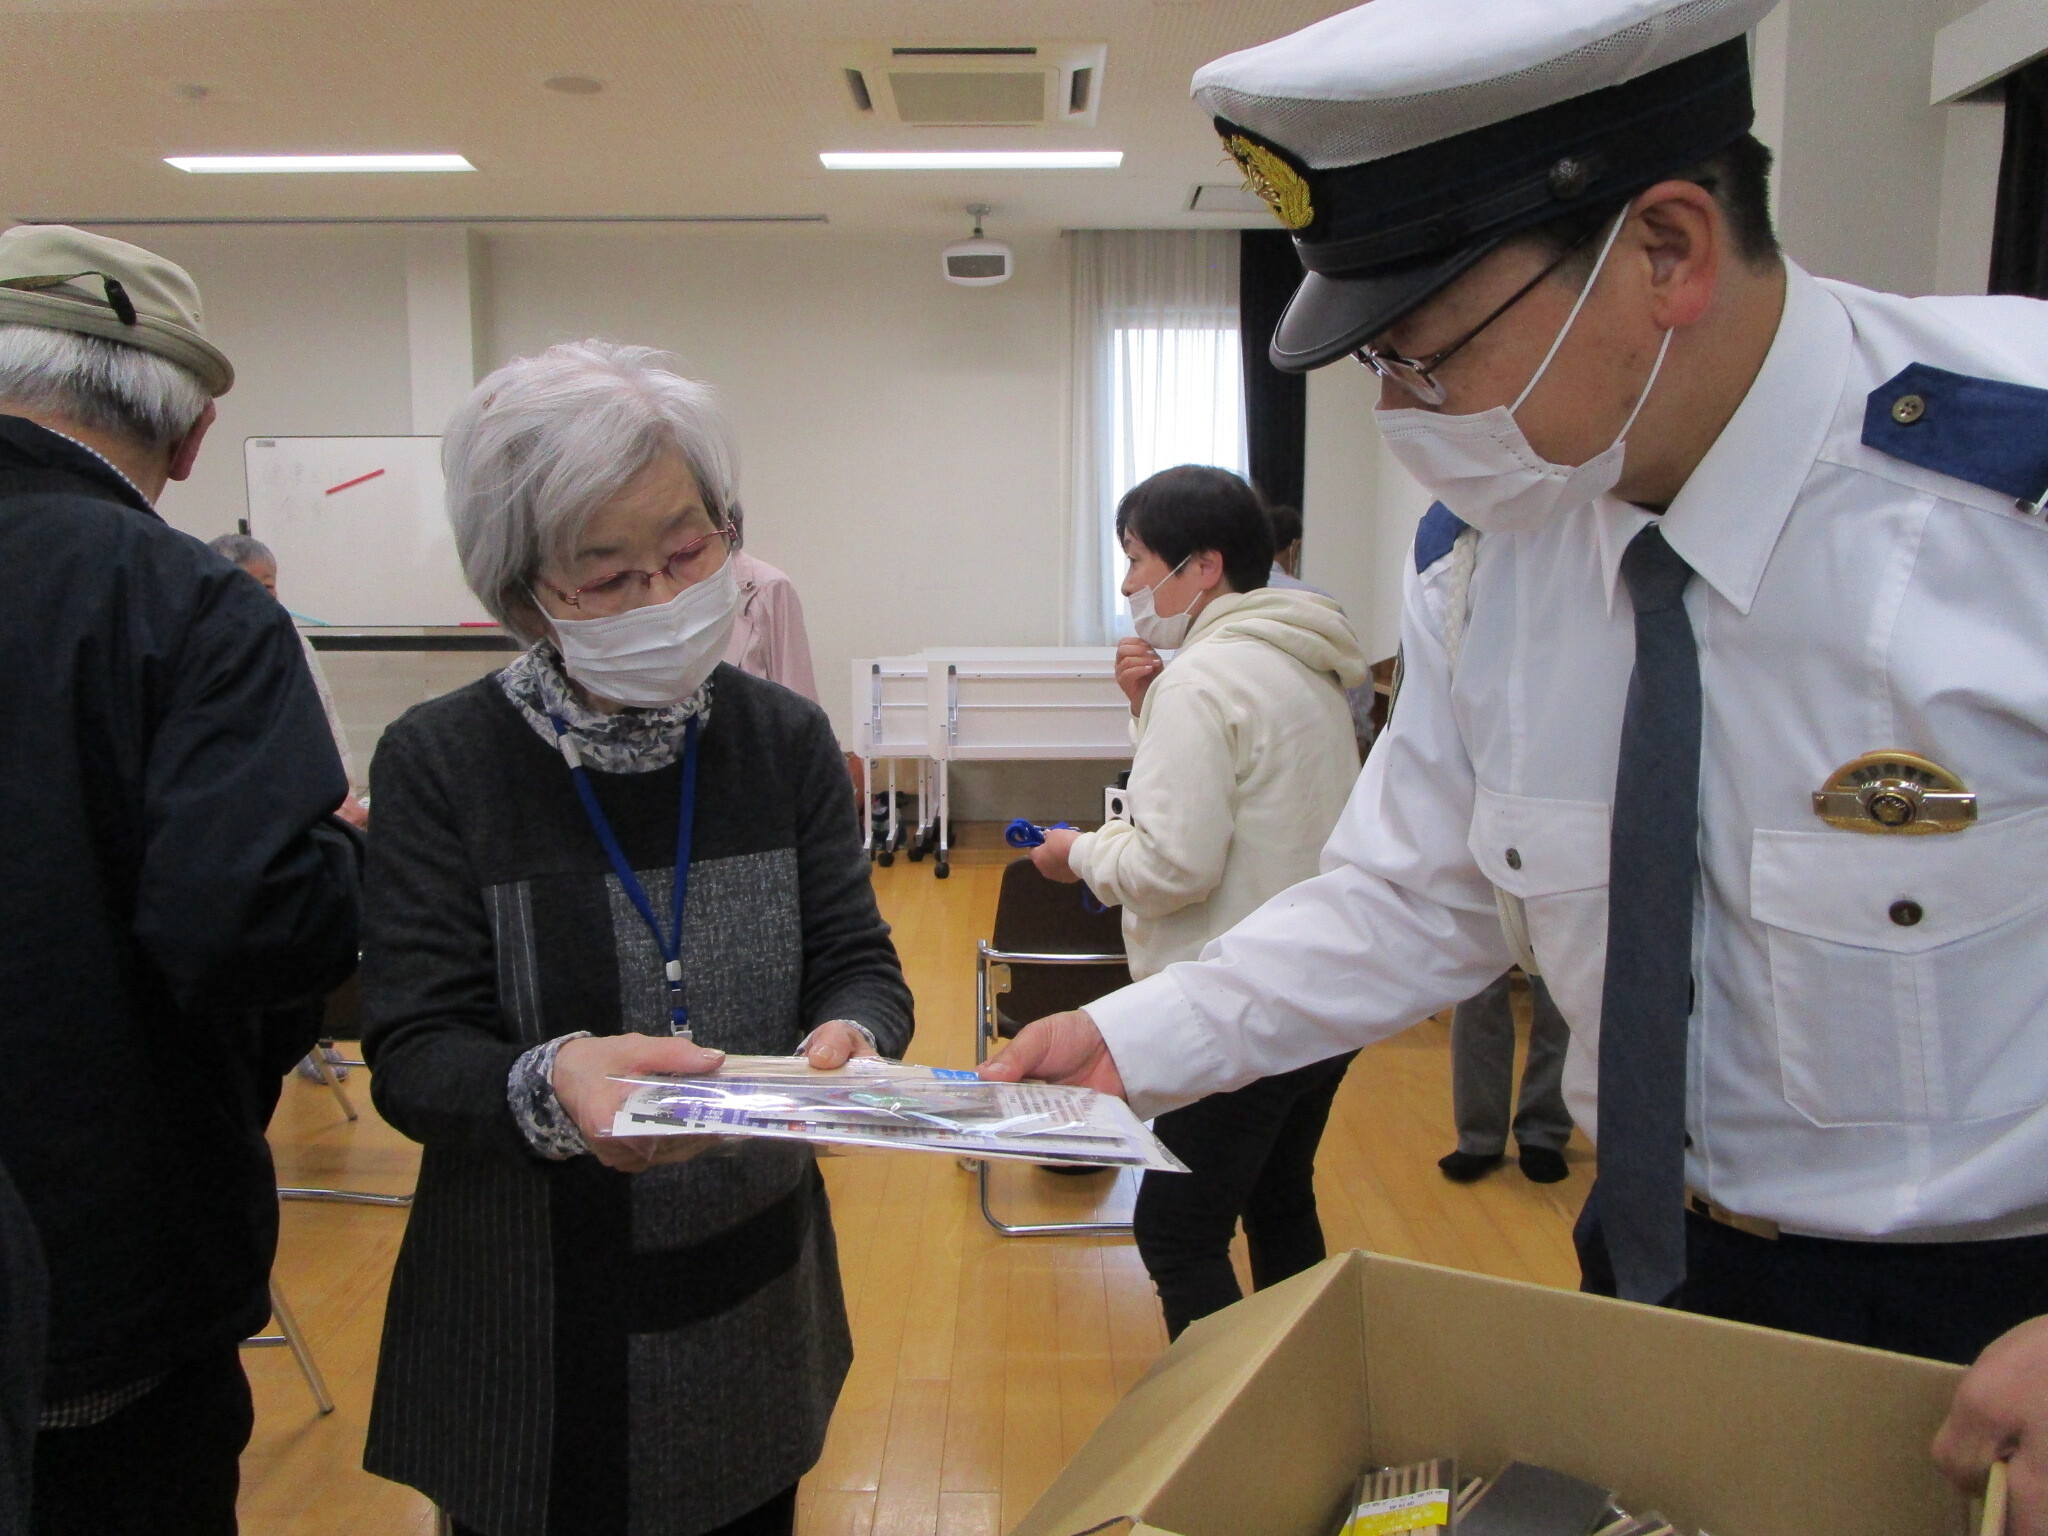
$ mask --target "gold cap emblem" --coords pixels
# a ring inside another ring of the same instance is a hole
[[[1234,134],[1225,137],[1226,148],[1243,173],[1247,187],[1264,200],[1287,228],[1298,230],[1310,224],[1315,217],[1309,185],[1296,169],[1274,151],[1243,136]]]
[[[1927,834],[1961,831],[1976,822],[1977,800],[1956,775],[1927,758],[1904,751],[1886,750],[1866,753],[1837,769],[1813,796],[1815,813],[1833,827],[1871,833]]]

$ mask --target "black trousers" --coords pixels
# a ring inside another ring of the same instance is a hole
[[[795,1522],[797,1486],[792,1486],[763,1505],[712,1531],[703,1536],[792,1536]],[[452,1525],[453,1536],[486,1536],[473,1528],[456,1523]]]
[[[1687,1280],[1669,1304],[1685,1311],[1966,1365],[1994,1338],[2029,1318],[2048,1311],[2048,1236],[1951,1243],[1887,1243],[1790,1236],[1766,1239],[1687,1213]],[[1578,1238],[1585,1290],[1614,1294],[1595,1220],[1581,1222]]]
[[[1327,1256],[1313,1189],[1314,1160],[1332,1102],[1354,1052],[1202,1100],[1156,1119],[1155,1133],[1191,1170],[1186,1174],[1148,1172],[1143,1178],[1134,1216],[1136,1245],[1159,1294],[1169,1337],[1176,1337],[1193,1321],[1237,1302],[1242,1295],[1228,1252],[1240,1218],[1246,1234],[1255,1289],[1262,1289],[1314,1265]]]
[[[235,1536],[240,1457],[253,1427],[253,1402],[237,1348],[228,1347],[180,1368],[155,1390],[95,1426],[40,1431],[35,1446],[32,1536]]]

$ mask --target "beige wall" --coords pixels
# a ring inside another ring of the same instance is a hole
[[[1304,576],[1342,600],[1371,661],[1391,656],[1398,647],[1403,571],[1412,546],[1413,528],[1431,499],[1385,449],[1370,415],[1379,393],[1377,378],[1362,366],[1346,362],[1310,374],[1308,394],[1309,438],[1304,498],[1314,517],[1305,538]]]
[[[1781,235],[1793,258],[1820,274],[1894,292],[1925,293],[1934,287],[1946,112],[1928,104],[1934,33],[1949,17],[1937,0],[1787,0],[1788,41],[1778,204]]]

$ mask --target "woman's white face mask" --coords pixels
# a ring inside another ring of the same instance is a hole
[[[1528,441],[1514,416],[1546,373],[1590,295],[1627,215],[1616,221],[1581,292],[1540,366],[1513,404],[1463,416],[1420,409],[1375,410],[1375,418],[1390,450],[1418,481],[1464,522],[1484,532],[1530,531],[1598,499],[1618,485],[1626,460],[1626,437],[1654,388],[1673,334],[1666,330],[1650,376],[1611,447],[1580,466],[1556,465],[1544,459]]]
[[[580,620],[550,618],[567,675],[593,695],[625,706],[655,708],[682,703],[704,682],[723,655],[737,615],[739,594],[733,562],[729,559],[715,574],[678,592],[672,599],[612,616]]]
[[[1191,601],[1188,608],[1179,614],[1164,617],[1156,612],[1156,591],[1177,575],[1194,556],[1190,555],[1158,582],[1127,597],[1133,633],[1156,650],[1171,650],[1181,646],[1194,617],[1196,603]]]

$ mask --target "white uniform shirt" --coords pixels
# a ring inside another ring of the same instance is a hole
[[[1861,442],[1867,396],[1913,361],[1975,377],[2048,385],[2048,305],[2020,299],[1903,299],[1816,280],[1792,268],[1781,328],[1749,395],[1663,519],[1667,539],[1698,573],[1686,592],[1704,690],[1687,1181],[1724,1206],[1800,1233],[1913,1241],[2048,1232],[2048,526],[2003,494],[1887,456]],[[1593,1133],[1612,787],[1635,640],[1619,560],[1649,514],[1609,499],[1534,533],[1479,537],[1465,634],[1454,677],[1443,646],[1446,560],[1407,580],[1404,683],[1391,727],[1370,757],[1315,878],[1282,894],[1191,961],[1090,1006],[1140,1111],[1147,1114],[1377,1040],[1478,991],[1510,963],[1492,888],[1524,898],[1534,955],[1574,1033],[1566,1089],[1579,1123]],[[1978,826],[1932,837],[1858,833],[1820,822],[1811,797],[1838,765],[1883,747],[1917,751],[1956,773],[1979,798]],[[1919,902],[1925,919],[1902,927],[1889,914],[1898,900]]]

